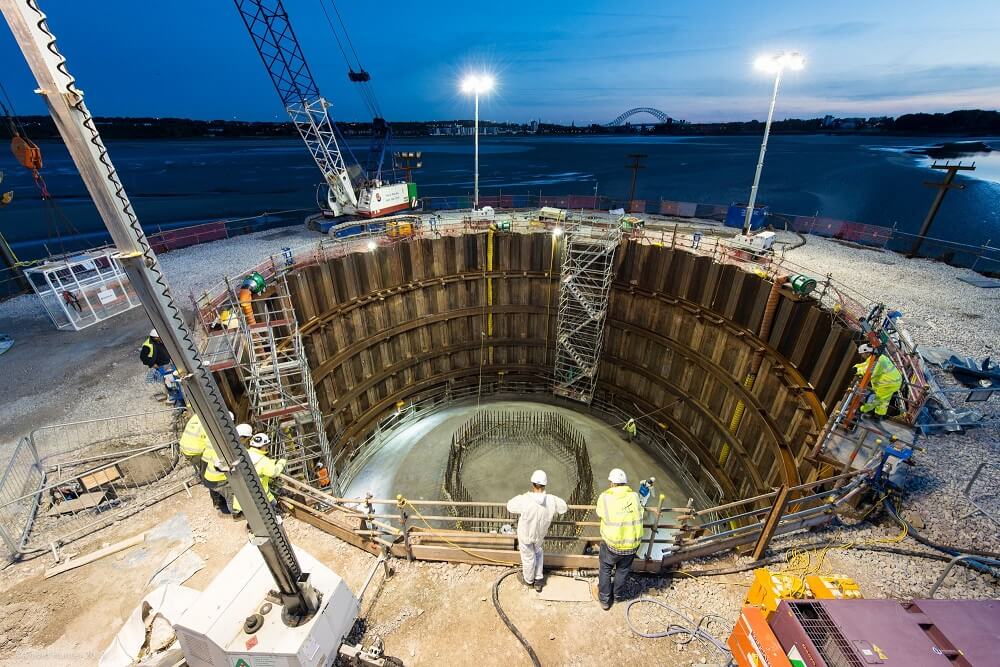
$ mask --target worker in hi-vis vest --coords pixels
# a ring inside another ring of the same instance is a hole
[[[625,582],[643,534],[643,508],[638,494],[628,486],[626,472],[616,468],[611,470],[608,479],[612,486],[599,496],[595,508],[600,519],[600,532],[602,540],[599,555],[599,601],[602,609],[609,610],[616,597],[620,602],[625,597]]]
[[[635,439],[637,431],[637,426],[634,418],[629,418],[626,422],[623,427],[623,431],[625,432],[627,441],[631,442]]]
[[[197,414],[193,414],[187,422],[179,439],[179,448],[180,452],[194,468],[199,483],[204,483],[204,477],[205,463],[203,459],[203,454],[210,445],[207,434],[203,428]],[[230,419],[234,418],[233,413],[229,412]]]
[[[270,489],[271,480],[281,474],[287,463],[286,459],[275,460],[266,454],[266,450],[270,442],[270,438],[264,432],[253,435],[249,445],[248,453],[261,482],[267,498],[270,503],[275,504],[275,497]],[[242,513],[238,500],[234,498],[233,503],[234,517]]]
[[[874,411],[877,416],[885,416],[892,398],[900,389],[902,385],[902,375],[888,356],[880,353],[874,363],[870,377],[869,388],[871,392],[865,404],[861,406],[860,411],[865,414]],[[871,358],[876,353],[870,345],[863,344],[858,347],[859,354],[867,356],[866,360],[854,366],[857,376],[864,376]]]
[[[208,489],[214,506],[224,514],[233,514],[232,503],[232,493],[223,463],[209,441],[201,457],[204,464],[204,470],[203,474],[204,484]],[[237,435],[244,447],[248,447],[254,430],[249,424],[243,423],[236,426]]]

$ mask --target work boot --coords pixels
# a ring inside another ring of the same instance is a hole
[[[541,579],[536,579],[534,582],[533,586],[536,592],[540,593],[541,592],[543,588],[543,584]]]
[[[533,582],[529,582],[524,579],[522,574],[518,574],[518,579],[520,583],[527,587],[531,587],[534,585]]]
[[[602,610],[607,611],[611,609],[612,605],[612,600],[607,600],[609,601],[600,601],[600,605]]]

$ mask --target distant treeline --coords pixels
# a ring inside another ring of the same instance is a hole
[[[776,133],[799,134],[820,133],[911,134],[1000,135],[1000,111],[972,110],[958,110],[947,113],[919,113],[873,119],[844,119],[852,122],[831,122],[831,117],[810,119],[790,119],[775,121],[771,130]],[[158,139],[215,137],[228,138],[263,137],[294,137],[297,133],[290,122],[266,122],[227,120],[200,120],[175,118],[96,117],[97,124],[103,136],[109,139]],[[590,125],[528,124],[483,122],[482,126],[501,130],[495,134],[538,134],[561,135],[613,134],[694,135],[721,135],[760,134],[764,125],[760,120],[743,122],[705,123],[672,122],[656,125],[634,125],[612,128],[597,124]],[[471,126],[471,120],[448,121],[394,121],[392,125],[395,136],[427,136],[435,133],[433,129],[448,125]],[[58,134],[50,116],[26,116],[19,119],[28,137],[34,140],[57,138]],[[348,136],[366,136],[370,131],[370,123],[340,122],[340,131]]]

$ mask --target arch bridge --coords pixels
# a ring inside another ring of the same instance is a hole
[[[658,123],[667,123],[671,118],[664,112],[654,108],[648,107],[639,107],[630,109],[626,111],[607,124],[608,127],[615,127],[622,126],[630,118],[639,114],[647,114],[656,118]]]

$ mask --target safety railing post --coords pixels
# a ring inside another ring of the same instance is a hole
[[[400,528],[403,538],[405,551],[406,551],[407,560],[412,562],[414,558],[410,539],[408,521],[408,515],[405,509],[405,500],[400,495],[397,499],[397,505],[399,510],[400,520]]]
[[[654,513],[654,519],[653,524],[648,541],[644,558],[647,561],[651,559],[651,555],[655,539],[659,529],[659,524],[665,498],[665,494],[660,493],[658,499],[658,503]]]
[[[694,518],[693,505],[694,499],[689,497],[685,510],[678,517],[679,525],[677,532],[675,533],[672,545],[672,551],[676,553],[680,552],[686,544],[692,531],[691,525]]]
[[[789,486],[786,484],[780,487],[771,509],[766,518],[761,528],[761,532],[755,545],[751,557],[753,561],[758,561],[766,550],[770,541],[773,536],[784,513],[789,497]]]

